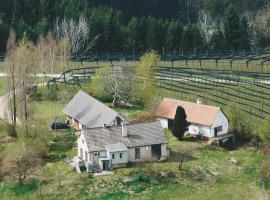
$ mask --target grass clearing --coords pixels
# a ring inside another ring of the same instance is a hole
[[[64,120],[64,116],[62,110],[71,97],[78,91],[77,87],[67,89],[68,95],[51,102],[45,98],[48,92],[47,87],[39,87],[38,92],[39,96],[31,102],[33,110],[33,119],[34,123],[39,125],[37,129],[38,134],[44,136],[50,148],[49,159],[47,163],[38,170],[31,179],[26,182],[22,187],[18,185],[9,179],[5,180],[0,183],[0,197],[4,200],[12,200],[61,199],[98,199],[102,200],[106,199],[110,200],[135,199],[168,199],[176,200],[180,199],[195,200],[200,199],[204,200],[213,199],[228,200],[226,199],[238,200],[269,199],[270,195],[270,191],[260,187],[258,184],[259,174],[259,167],[263,159],[254,147],[242,148],[232,151],[226,151],[225,149],[212,147],[203,142],[187,137],[182,141],[177,140],[169,131],[165,131],[170,147],[175,156],[165,162],[143,163],[133,164],[126,168],[118,169],[114,170],[114,175],[99,177],[93,177],[86,173],[78,174],[74,171],[66,164],[65,159],[67,157],[76,155],[76,148],[75,144],[76,138],[72,130],[58,131],[49,131],[49,124],[54,120]],[[16,142],[6,145],[0,145],[0,157],[10,152],[20,151],[23,145],[24,137],[18,137]],[[192,158],[183,163],[182,170],[178,170],[179,163],[177,157],[177,150],[181,147],[187,147],[192,149]],[[121,109],[116,110],[131,119],[139,116],[137,115],[147,115],[140,106],[136,106],[129,110]],[[5,134],[4,123],[0,125],[0,136]],[[89,85],[84,85],[81,89],[86,91]],[[236,159],[236,163],[232,162],[231,158]]]

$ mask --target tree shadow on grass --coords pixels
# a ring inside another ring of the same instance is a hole
[[[32,179],[28,181],[21,185],[17,184],[15,184],[12,186],[11,186],[10,190],[17,196],[25,195],[27,193],[35,191],[38,189],[38,180],[36,179]]]

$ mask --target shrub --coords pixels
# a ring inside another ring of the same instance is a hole
[[[135,174],[135,176],[133,178],[133,182],[138,182],[149,183],[150,182],[150,178],[143,173],[141,172],[137,174]]]
[[[270,117],[268,117],[265,121],[260,128],[258,132],[259,136],[262,141],[262,142],[266,143],[270,143]]]
[[[51,85],[49,89],[47,94],[47,98],[51,101],[56,101],[57,99],[58,94],[57,87],[55,85]]]
[[[238,143],[239,141],[241,145],[245,143],[250,142],[256,140],[256,138],[254,134],[252,134],[251,126],[248,124],[250,124],[247,118],[240,109],[236,106],[232,106],[228,112],[225,114],[227,114],[229,119],[230,119],[230,125],[229,123],[230,129],[230,133],[234,134]]]
[[[270,161],[269,154],[267,158],[265,155],[266,158],[263,162],[260,168],[260,179],[259,181],[261,186],[266,187],[264,188],[269,189],[270,187]]]

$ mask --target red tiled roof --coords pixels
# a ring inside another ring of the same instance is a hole
[[[218,107],[201,104],[177,100],[168,98],[164,98],[156,112],[156,116],[159,117],[170,119],[174,119],[177,107],[179,106],[183,107],[186,113],[187,117],[187,121],[191,123],[209,126],[211,126],[216,118],[216,117],[218,113],[221,109]]]

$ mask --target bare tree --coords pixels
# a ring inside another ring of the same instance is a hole
[[[91,82],[91,85],[95,95],[100,96],[104,96],[108,93],[112,98],[113,96],[113,105],[116,106],[120,106],[120,104],[127,105],[130,99],[131,95],[132,72],[129,68],[125,67],[117,66],[109,66],[107,67],[102,67],[97,70],[96,73]]]
[[[17,180],[19,184],[23,184],[35,171],[37,168],[42,163],[37,153],[30,149],[29,149],[21,151],[19,154],[14,155],[12,154],[6,156],[3,161],[3,165],[1,167],[1,171],[5,174],[9,175]]]
[[[59,60],[61,65],[62,71],[63,71],[67,70],[65,68],[66,64],[67,66],[68,60],[70,57],[71,50],[69,42],[70,41],[66,38],[61,38],[57,43],[57,54],[58,60]]]
[[[193,150],[192,148],[185,146],[183,146],[179,148],[176,151],[176,152],[178,156],[179,163],[178,168],[180,170],[182,169],[183,163],[191,158],[191,153],[192,155]]]
[[[71,19],[64,18],[64,19],[60,21],[58,17],[56,20],[54,26],[54,32],[57,38],[68,38],[72,51],[73,54],[75,54],[79,52],[79,51],[88,52],[94,45],[96,41],[100,36],[101,35],[98,35],[94,38],[91,40],[89,40],[89,33],[90,29],[88,24],[86,18],[82,16],[81,15],[78,21],[77,21],[71,18]]]
[[[209,44],[214,33],[216,25],[216,23],[212,18],[208,12],[204,10],[201,10],[199,13],[199,20],[200,30],[202,35],[205,39],[208,45]]]
[[[7,44],[7,53],[5,61],[6,71],[8,75],[7,78],[7,92],[10,93],[11,93],[11,102],[7,103],[9,104],[8,107],[10,107],[11,119],[13,124],[16,125],[17,111],[16,91],[16,84],[15,80],[16,76],[15,61],[15,57],[14,53],[16,46],[16,34],[14,30],[12,29],[11,29],[9,37]]]
[[[17,89],[17,95],[19,96],[20,100],[18,103],[23,118],[25,122],[26,123],[28,119],[29,115],[28,99],[29,93],[34,84],[33,80],[35,72],[35,66],[37,63],[35,53],[36,49],[32,42],[31,42],[26,38],[24,37],[18,44],[15,50],[15,63],[17,74],[17,83],[19,87]]]
[[[131,70],[126,67],[114,66],[113,65],[110,75],[107,77],[106,78],[108,81],[106,88],[108,88],[108,91],[113,94],[113,105],[116,106],[120,106],[121,103],[119,102],[124,101],[122,104],[124,104],[128,103],[131,97],[131,90],[132,78],[132,74]]]

